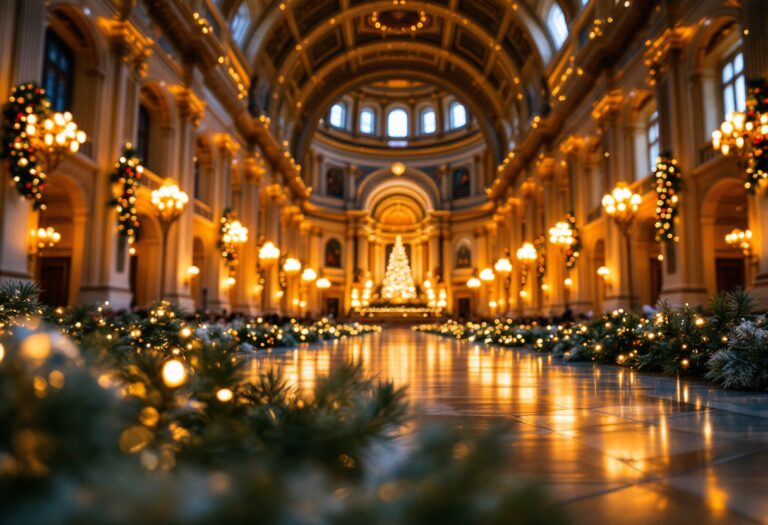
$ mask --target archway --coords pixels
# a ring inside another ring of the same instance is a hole
[[[149,306],[155,301],[159,299],[160,278],[161,236],[159,224],[153,216],[140,213],[139,218],[141,226],[131,251],[130,280],[130,286],[133,297],[132,307],[145,308]]]
[[[726,243],[725,236],[735,229],[748,230],[748,209],[747,196],[742,182],[736,179],[726,178],[719,181],[710,188],[703,201],[701,216],[702,237],[703,241],[702,252],[704,260],[705,280],[708,292],[711,294],[747,286],[750,281],[751,268],[740,248]]]
[[[80,287],[85,229],[85,202],[82,191],[77,182],[66,176],[56,174],[51,176],[44,197],[45,209],[40,211],[37,218],[37,227],[32,229],[30,237],[30,272],[41,287],[41,301],[50,306],[65,306],[76,302]],[[40,237],[37,232],[50,229],[60,235],[60,240],[52,245]]]

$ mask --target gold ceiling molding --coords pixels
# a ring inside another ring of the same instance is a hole
[[[563,154],[572,156],[577,155],[582,148],[585,144],[584,138],[580,136],[573,135],[569,135],[560,145],[560,150]]]
[[[107,38],[115,54],[135,71],[141,77],[145,77],[147,70],[147,61],[152,54],[154,41],[146,36],[127,20],[118,20],[100,17],[97,23],[101,30]]]
[[[616,89],[609,92],[601,99],[593,105],[592,118],[599,124],[601,124],[614,119],[620,111],[623,105],[625,99],[623,90],[619,89]]]
[[[678,26],[671,28],[665,29],[659,37],[655,40],[647,40],[644,45],[648,48],[644,54],[644,61],[649,71],[649,85],[655,85],[667,72],[674,59],[679,56],[682,52],[693,31],[692,27],[682,26]]]
[[[193,90],[188,87],[176,84],[170,86],[170,91],[174,96],[182,117],[188,119],[196,127],[199,125],[204,115],[206,103],[196,96]]]

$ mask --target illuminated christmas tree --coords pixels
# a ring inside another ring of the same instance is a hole
[[[407,255],[400,236],[397,236],[394,246],[389,258],[384,278],[382,289],[382,298],[388,301],[395,302],[406,302],[416,297],[416,291]]]

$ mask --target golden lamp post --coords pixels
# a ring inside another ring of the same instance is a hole
[[[155,209],[156,215],[161,227],[162,240],[160,297],[164,299],[165,291],[166,267],[168,238],[170,229],[175,222],[180,218],[189,201],[188,195],[184,192],[170,179],[166,179],[161,187],[151,192],[151,201]]]
[[[531,242],[525,242],[516,252],[516,258],[521,264],[521,269],[519,297],[520,298],[518,311],[521,316],[523,312],[523,301],[528,297],[528,293],[525,287],[527,283],[529,267],[531,264],[537,260],[538,256],[536,249]]]
[[[567,221],[558,221],[555,226],[549,229],[549,239],[550,243],[560,248],[562,254],[565,255],[566,250],[572,246],[575,242],[573,229]],[[568,269],[566,265],[566,277],[564,280],[564,294],[565,308],[569,310],[570,294],[570,289],[574,281],[567,275]]]
[[[612,218],[624,237],[627,255],[627,271],[629,290],[629,296],[630,310],[634,310],[634,285],[633,280],[630,229],[641,201],[641,196],[632,192],[632,191],[626,183],[619,183],[610,194],[606,194],[602,199],[602,206],[608,216]]]
[[[506,314],[509,312],[511,277],[513,266],[507,255],[498,259],[494,265],[494,270],[502,279],[502,285],[504,297],[504,308],[503,313]]]

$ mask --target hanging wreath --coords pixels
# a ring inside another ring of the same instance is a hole
[[[748,80],[746,107],[746,121],[754,126],[754,134],[751,139],[752,143],[746,170],[747,176],[745,187],[749,193],[754,193],[758,187],[758,182],[768,176],[768,136],[765,132],[768,118],[768,81],[763,79]]]
[[[46,185],[46,175],[39,166],[39,159],[35,149],[31,144],[28,130],[31,125],[42,122],[48,115],[50,108],[50,102],[44,89],[33,83],[26,83],[14,87],[8,101],[3,107],[2,145],[0,143],[0,158],[8,161],[10,175],[16,186],[18,192],[27,199],[32,200],[34,209],[44,209],[46,205],[42,204],[42,195]]]
[[[143,168],[140,162],[139,152],[127,143],[119,160],[115,165],[115,170],[111,179],[116,186],[116,196],[112,202],[117,212],[118,234],[130,242],[134,242],[140,226],[136,204]]]
[[[582,247],[582,243],[579,230],[576,225],[576,218],[572,211],[566,215],[566,220],[571,228],[573,242],[567,247],[565,252],[566,258],[565,264],[568,269],[574,268],[580,256]]]
[[[656,185],[657,203],[655,217],[656,238],[657,242],[666,241],[678,241],[678,237],[675,233],[675,219],[678,213],[679,195],[682,188],[682,174],[677,162],[668,151],[660,155],[654,172],[654,176]]]
[[[546,276],[547,264],[546,250],[547,248],[547,239],[545,235],[541,235],[534,240],[534,246],[538,255],[536,263],[536,278],[538,283],[541,284]]]
[[[221,250],[221,255],[225,262],[225,266],[228,268],[230,277],[234,277],[239,263],[239,241],[234,237],[239,237],[241,231],[234,231],[235,229],[239,230],[240,226],[236,213],[231,208],[227,207],[224,211],[220,220],[219,239],[219,246]]]

